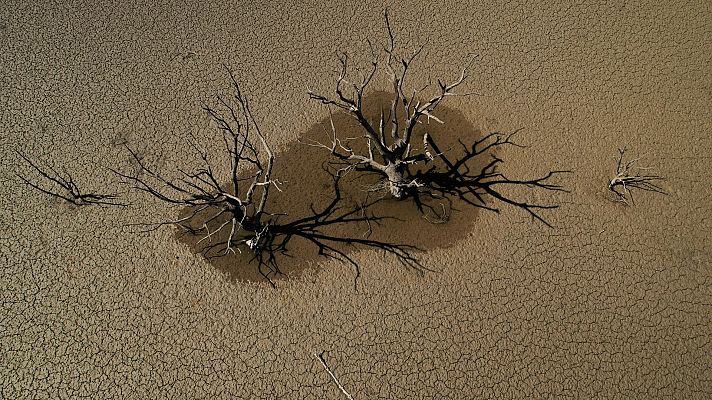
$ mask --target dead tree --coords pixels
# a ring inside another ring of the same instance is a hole
[[[467,78],[473,57],[460,72],[459,77],[450,83],[437,79],[435,94],[425,100],[419,100],[419,95],[429,88],[430,83],[410,91],[404,86],[412,63],[422,51],[423,45],[407,58],[399,57],[395,50],[395,41],[386,10],[385,21],[389,39],[387,45],[383,47],[385,54],[384,66],[388,77],[392,83],[393,97],[387,115],[382,108],[378,121],[372,121],[364,114],[364,96],[381,63],[379,54],[369,40],[372,56],[370,66],[360,80],[348,79],[349,67],[347,54],[343,53],[339,58],[340,72],[336,81],[335,98],[309,91],[310,98],[339,109],[355,118],[363,129],[366,150],[360,152],[339,138],[331,118],[331,141],[326,143],[312,141],[306,144],[328,150],[336,161],[345,164],[344,170],[354,169],[378,174],[384,178],[384,186],[395,199],[414,198],[421,210],[426,205],[420,200],[423,196],[456,195],[472,205],[494,211],[499,210],[487,204],[485,196],[491,196],[497,200],[522,209],[540,221],[545,222],[538,214],[538,210],[556,208],[556,205],[538,205],[512,199],[503,194],[499,188],[516,185],[555,191],[564,191],[563,187],[549,182],[550,178],[567,171],[553,171],[539,178],[527,180],[516,180],[505,177],[498,169],[503,162],[493,151],[508,145],[518,146],[511,139],[514,135],[491,134],[469,146],[460,141],[465,151],[461,158],[451,159],[438,146],[434,137],[426,132],[423,136],[422,148],[416,150],[413,142],[415,126],[427,119],[443,123],[434,113],[438,106],[448,97],[468,94],[455,92]],[[469,165],[475,158],[488,155],[492,157],[482,170],[472,172]],[[399,112],[405,122],[400,122]]]
[[[634,164],[641,159],[638,158],[624,162],[624,158],[627,147],[619,148],[619,156],[617,162],[615,175],[610,181],[608,185],[608,189],[615,194],[617,200],[627,205],[634,204],[633,195],[631,189],[636,189],[663,194],[667,194],[656,182],[664,180],[662,176],[650,174],[646,172],[652,168],[644,167],[635,167]]]
[[[188,234],[204,235],[199,242],[206,242],[203,252],[207,257],[224,256],[245,250],[251,252],[253,260],[257,261],[260,274],[273,284],[271,276],[280,273],[276,255],[288,253],[291,239],[301,237],[316,247],[321,255],[351,263],[359,274],[358,264],[341,247],[351,245],[380,250],[397,257],[403,264],[420,270],[422,266],[412,254],[414,247],[361,237],[351,238],[329,233],[335,226],[357,223],[378,223],[383,219],[364,212],[362,207],[344,207],[339,189],[340,173],[333,173],[335,193],[325,207],[318,209],[313,205],[309,216],[289,216],[268,211],[270,187],[282,191],[282,184],[272,174],[275,156],[264,134],[260,129],[251,111],[249,102],[232,72],[228,71],[234,91],[231,101],[217,96],[218,108],[205,106],[204,110],[216,124],[229,161],[229,183],[220,183],[218,166],[213,166],[206,151],[201,151],[195,143],[190,143],[199,154],[201,167],[194,171],[178,170],[180,178],[172,180],[146,165],[134,151],[126,147],[139,167],[139,172],[133,175],[111,170],[136,188],[165,203],[190,208],[188,215],[175,220],[143,224],[153,230],[166,225],[180,226]],[[286,216],[292,220],[283,222]]]
[[[412,154],[411,142],[416,125],[424,118],[431,119],[443,123],[432,113],[447,96],[456,96],[455,89],[465,81],[470,62],[462,71],[458,79],[450,83],[437,81],[437,93],[427,101],[420,101],[416,97],[430,85],[416,89],[411,93],[407,93],[404,84],[409,68],[423,49],[422,45],[408,58],[400,58],[395,51],[395,40],[386,10],[385,20],[390,42],[384,48],[387,56],[385,66],[392,84],[394,94],[388,115],[382,109],[377,125],[373,124],[364,114],[363,103],[365,92],[379,68],[379,55],[370,41],[368,41],[372,54],[371,66],[359,83],[351,83],[347,82],[348,64],[348,56],[345,52],[339,57],[340,73],[336,82],[336,99],[309,91],[310,98],[345,111],[354,117],[364,129],[367,143],[368,154],[358,154],[350,146],[343,144],[338,137],[332,122],[332,134],[331,143],[327,144],[315,142],[309,144],[328,149],[333,156],[354,166],[362,167],[385,176],[390,193],[397,199],[406,197],[411,189],[418,187],[421,183],[411,177],[407,170],[411,164],[428,161],[428,155],[423,152]],[[400,127],[399,112],[403,112],[406,121]]]
[[[172,181],[147,166],[135,152],[127,146],[129,152],[139,167],[139,174],[129,175],[112,169],[116,174],[130,182],[137,189],[143,191],[164,202],[175,205],[191,207],[192,211],[188,216],[180,219],[158,223],[155,227],[171,224],[180,226],[196,234],[196,228],[189,224],[199,215],[207,215],[199,229],[206,232],[203,240],[210,240],[224,230],[230,232],[224,244],[224,254],[233,253],[243,245],[252,250],[259,249],[267,226],[264,220],[265,208],[271,186],[279,187],[279,182],[271,178],[274,156],[270,147],[255,121],[248,101],[241,91],[234,75],[230,73],[234,89],[234,102],[227,101],[218,95],[219,110],[205,105],[204,110],[216,124],[230,161],[230,179],[228,183],[221,183],[210,162],[206,151],[201,151],[195,143],[190,143],[200,155],[203,167],[189,172],[179,168],[180,179]],[[220,225],[212,231],[208,228],[215,221],[220,221]],[[246,173],[240,169],[251,166],[250,172]]]
[[[91,192],[86,192],[79,187],[70,173],[63,166],[61,173],[51,166],[44,168],[40,167],[38,163],[33,161],[23,153],[16,152],[35,172],[39,177],[33,180],[23,175],[16,173],[16,175],[28,186],[40,192],[67,202],[76,206],[96,205],[101,206],[117,206],[124,207],[129,205],[121,202],[117,194],[102,194]],[[39,183],[40,180],[44,181],[44,185]]]

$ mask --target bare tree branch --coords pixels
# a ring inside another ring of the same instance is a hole
[[[125,207],[129,204],[118,201],[119,197],[115,194],[102,194],[91,192],[85,192],[78,187],[70,173],[64,167],[62,173],[59,172],[49,165],[44,169],[34,162],[28,157],[18,151],[17,153],[39,176],[41,179],[55,188],[50,188],[33,181],[22,175],[15,173],[25,184],[43,193],[62,200],[77,206],[93,205],[104,206],[116,206]]]
[[[339,381],[333,372],[332,372],[324,358],[325,350],[320,353],[314,353],[314,356],[319,360],[323,367],[330,376],[335,383],[339,389],[349,400],[353,400],[353,397],[348,393],[344,387]]]

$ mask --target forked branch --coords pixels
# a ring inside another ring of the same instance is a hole
[[[119,201],[118,195],[114,194],[101,194],[93,192],[86,192],[79,188],[71,174],[63,166],[61,173],[51,166],[44,168],[40,167],[37,162],[33,162],[30,158],[18,151],[17,154],[38,174],[39,179],[32,180],[23,175],[16,173],[16,175],[28,186],[47,195],[57,198],[77,206],[93,205],[106,206],[117,206],[124,207],[129,204]],[[44,181],[44,184],[39,183],[40,180]]]

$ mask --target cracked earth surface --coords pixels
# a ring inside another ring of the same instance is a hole
[[[710,204],[712,69],[712,11],[708,2],[606,2],[561,6],[544,2],[467,3],[421,2],[404,5],[388,2],[397,37],[410,49],[431,35],[417,69],[424,76],[451,76],[470,52],[481,54],[467,88],[482,94],[449,102],[481,131],[524,129],[522,139],[531,147],[506,151],[507,171],[513,175],[567,168],[575,172],[564,181],[571,194],[535,198],[563,205],[548,216],[554,230],[532,222],[516,210],[504,209],[501,215],[480,212],[472,230],[452,239],[452,246],[425,252],[424,262],[439,271],[420,277],[371,252],[356,253],[363,269],[358,292],[353,288],[353,272],[347,266],[323,261],[299,279],[281,281],[276,291],[263,284],[237,284],[174,239],[169,229],[138,235],[122,224],[172,216],[152,200],[130,193],[126,195],[139,206],[129,209],[70,208],[27,189],[14,177],[20,166],[15,150],[71,168],[78,182],[104,192],[117,187],[115,178],[96,165],[131,167],[119,144],[127,142],[145,154],[146,161],[161,168],[188,162],[187,134],[207,126],[199,106],[228,85],[220,65],[227,62],[245,82],[257,117],[277,148],[285,148],[325,115],[325,109],[308,101],[306,90],[332,88],[337,48],[365,55],[364,38],[384,39],[381,2],[346,2],[338,6],[311,1],[222,3],[216,2],[63,2],[8,2],[0,4],[0,315],[0,398],[285,398],[306,399],[345,398],[313,354],[320,351],[339,380],[355,398],[712,398],[712,208]],[[632,208],[611,202],[604,187],[613,171],[618,148],[626,143],[666,178],[667,196],[641,193]]]

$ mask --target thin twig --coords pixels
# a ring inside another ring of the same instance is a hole
[[[325,370],[329,374],[340,390],[349,400],[353,400],[353,397],[348,393],[344,387],[339,381],[333,372],[332,372],[323,356],[325,352],[324,350],[320,353],[314,353],[314,355],[320,362]]]

